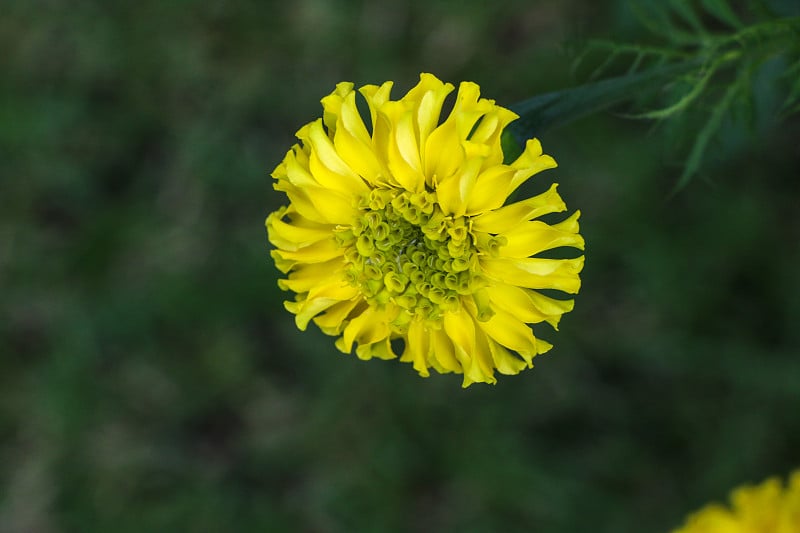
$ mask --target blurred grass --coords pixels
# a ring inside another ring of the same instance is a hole
[[[128,4],[3,1],[0,30],[0,304],[0,532],[103,531],[665,531],[707,500],[723,498],[731,486],[800,467],[800,275],[798,121],[762,124],[753,136],[734,123],[702,175],[678,197],[667,197],[681,171],[679,153],[647,124],[602,115],[547,134],[541,141],[561,166],[529,190],[555,178],[571,209],[579,208],[588,245],[584,284],[574,312],[565,317],[553,351],[520,376],[462,391],[456,376],[417,377],[408,364],[363,361],[337,353],[330,339],[313,329],[301,334],[282,307],[262,219],[285,200],[272,191],[268,173],[288,149],[299,126],[319,114],[319,99],[343,78],[362,84],[395,79],[400,93],[425,69],[451,81],[477,80],[487,96],[508,103],[573,84],[562,45],[578,35],[637,35],[623,2],[412,2],[309,0],[294,2],[143,2]],[[759,90],[769,113],[770,86]]]

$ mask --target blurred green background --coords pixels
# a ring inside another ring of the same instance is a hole
[[[462,391],[460,376],[418,377],[410,365],[345,357],[314,327],[301,334],[282,305],[262,220],[283,202],[268,176],[293,141],[297,128],[320,114],[319,100],[343,79],[360,84],[396,80],[399,96],[426,70],[452,82],[476,80],[486,95],[504,104],[574,84],[567,48],[589,36],[635,40],[643,34],[624,1],[399,1],[377,0],[63,2],[55,0],[0,0],[0,532],[432,531],[659,532],[681,524],[685,514],[737,486],[800,466],[800,120],[774,121],[776,88],[764,83],[755,94],[762,118],[753,131],[731,122],[697,180],[670,198],[687,150],[648,124],[605,113],[539,136],[560,166],[529,188],[533,193],[554,178],[571,209],[581,209],[587,261],[576,309],[564,318],[552,352],[539,358],[533,371]]]

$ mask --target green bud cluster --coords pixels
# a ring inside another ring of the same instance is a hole
[[[486,285],[485,279],[478,273],[478,249],[492,250],[498,243],[480,241],[493,238],[487,235],[478,240],[472,234],[468,217],[445,216],[437,204],[435,193],[426,192],[416,193],[394,189],[374,189],[361,202],[359,215],[352,226],[340,228],[336,235],[339,244],[345,249],[344,256],[350,265],[347,271],[348,282],[360,289],[368,303],[379,306],[392,302],[403,309],[394,325],[401,330],[415,317],[427,320],[438,320],[444,312],[457,309],[460,304],[460,296],[471,295]]]

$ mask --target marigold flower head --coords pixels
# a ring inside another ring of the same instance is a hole
[[[719,504],[711,504],[689,516],[684,526],[672,532],[674,533],[800,533],[800,469],[792,474],[785,488],[778,477],[771,478],[755,486],[745,486],[735,489],[730,496],[731,507],[726,507]]]
[[[336,348],[364,359],[399,357],[426,378],[430,370],[464,374],[463,387],[475,382],[496,383],[494,372],[513,375],[532,365],[532,359],[553,346],[535,336],[529,324],[545,322],[556,328],[562,315],[573,308],[573,301],[542,294],[542,288],[573,294],[579,290],[583,256],[558,260],[536,256],[552,248],[571,247],[583,250],[584,240],[578,233],[578,212],[557,224],[550,225],[538,218],[567,209],[554,185],[540,195],[504,206],[510,194],[536,173],[557,166],[552,157],[543,154],[538,139],[528,141],[520,157],[506,165],[500,139],[504,129],[518,115],[479,95],[479,86],[468,81],[460,84],[451,113],[441,118],[443,103],[455,86],[423,73],[418,84],[398,100],[391,100],[392,81],[358,89],[369,107],[369,127],[359,112],[353,83],[339,83],[333,93],[322,99],[323,116],[299,129],[296,143],[273,172],[274,188],[287,194],[290,204],[267,216],[266,225],[276,266],[288,277],[279,281],[280,288],[296,293],[294,301],[284,302],[302,331],[312,319],[324,333],[337,337]]]

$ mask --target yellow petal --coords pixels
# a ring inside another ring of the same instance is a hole
[[[304,300],[293,302],[284,302],[285,307],[291,312],[296,314],[296,321],[297,327],[301,330],[305,330],[309,321],[315,316],[325,310],[342,301],[349,300],[355,297],[359,293],[357,289],[349,285],[343,280],[334,280],[326,284],[320,286],[309,292],[308,296]]]
[[[461,363],[464,368],[468,367],[471,356],[475,349],[475,336],[474,323],[471,318],[462,311],[444,313],[443,319],[443,328],[455,348],[455,355]]]
[[[450,339],[453,345],[456,357],[462,366],[464,377],[463,388],[474,382],[496,383],[496,380],[493,375],[493,367],[490,352],[476,349],[476,340],[475,321],[466,311],[460,309],[455,312],[445,313],[443,320],[444,331]]]
[[[475,124],[481,116],[492,110],[494,105],[491,101],[484,99],[479,99],[479,88],[476,84],[469,82],[462,82],[459,87],[454,107],[448,118],[431,133],[427,140],[425,150],[426,155],[424,171],[427,178],[431,179],[435,176],[440,180],[449,177],[458,170],[464,158],[463,141],[466,141]]]
[[[347,264],[342,257],[337,257],[332,260],[324,262],[306,263],[297,264],[290,274],[287,279],[278,280],[279,287],[283,290],[290,290],[297,293],[307,292],[316,286],[334,278],[340,280],[344,278],[344,269]]]
[[[745,530],[740,525],[735,517],[726,509],[719,505],[713,504],[706,507],[699,512],[689,516],[684,527],[675,530],[671,533],[741,533]]]
[[[277,252],[277,250],[271,250],[270,255],[273,259],[275,263],[277,269],[283,273],[288,273],[295,265],[295,261],[283,259]]]
[[[281,220],[285,214],[285,209],[270,213],[265,222],[268,233],[269,241],[277,247],[287,250],[297,250],[324,239],[333,237],[330,225],[317,225],[313,227],[303,227],[295,225],[290,222],[285,222]]]
[[[447,120],[454,119],[459,139],[466,140],[477,122],[481,117],[491,111],[495,108],[494,102],[490,100],[479,98],[480,93],[480,89],[478,85],[472,82],[462,82],[460,83],[453,110]]]
[[[493,211],[480,214],[473,218],[473,230],[495,234],[507,232],[521,223],[547,214],[566,210],[566,206],[557,191],[557,184],[553,184],[546,192],[531,198],[502,207]]]
[[[584,260],[583,256],[573,259],[545,259],[537,258],[521,259],[493,258],[481,257],[480,263],[485,273],[491,277],[509,284],[535,289],[556,289],[572,294],[577,293],[580,287],[580,279],[578,275],[582,269]]]
[[[539,338],[536,338],[536,344],[537,354],[542,354],[547,352],[554,347],[548,342],[543,340]]]
[[[401,362],[412,362],[415,370],[423,377],[428,377],[429,375],[427,359],[430,348],[430,343],[428,333],[422,320],[413,320],[409,325],[403,354],[400,359]]]
[[[558,226],[551,226],[539,221],[523,222],[507,232],[500,234],[508,240],[501,250],[502,255],[517,258],[525,258],[553,248],[567,246],[584,250],[584,240],[582,236],[574,232],[560,230]],[[566,222],[575,222],[579,216],[578,211]]]
[[[393,81],[387,81],[380,86],[372,85],[366,85],[359,89],[359,91],[364,97],[367,102],[370,111],[371,119],[371,123],[374,131],[377,121],[378,112],[381,108],[390,98],[391,90],[393,86]]]
[[[355,198],[338,192],[318,187],[306,187],[302,189],[290,189],[286,191],[292,205],[300,215],[309,220],[320,223],[348,225],[356,218]]]
[[[536,340],[530,327],[506,311],[500,310],[496,310],[495,314],[492,318],[485,322],[478,322],[479,327],[492,339],[503,346],[518,353],[531,368],[532,364],[532,359],[537,353]]]
[[[343,127],[338,129],[334,142],[337,152],[350,168],[365,180],[374,186],[379,184],[382,171],[381,163],[372,149],[371,145],[365,144],[359,140],[349,131]]]
[[[456,134],[454,121],[439,126],[430,134],[426,142],[425,152],[426,154],[424,171],[430,188],[434,186],[434,178],[441,180],[454,174],[460,167],[464,159],[464,150]]]
[[[387,156],[388,168],[392,177],[397,183],[408,191],[419,192],[424,190],[425,180],[422,174],[418,142],[415,135],[413,121],[413,112],[400,102],[387,102],[382,108],[382,112],[386,118],[392,125],[389,134],[387,149]]]
[[[546,296],[535,290],[524,290],[531,301],[533,306],[545,317],[545,321],[551,325],[554,329],[558,330],[558,325],[563,314],[571,311],[574,307],[574,300],[570,299],[566,300],[559,300]]]
[[[498,106],[494,106],[491,112],[487,113],[475,129],[470,138],[475,141],[487,144],[492,144],[499,141],[503,131],[507,125],[520,117],[509,109]]]
[[[500,207],[504,204],[508,197],[507,192],[514,174],[516,171],[511,167],[503,165],[491,166],[480,173],[477,178],[475,185],[467,200],[466,215],[474,215],[480,213],[484,213]],[[472,220],[477,220],[484,215],[479,215]]]
[[[343,100],[337,123],[340,127],[344,127],[348,132],[360,142],[366,144],[370,144],[371,138],[362,116],[358,109],[356,99],[356,93],[351,91]]]
[[[368,191],[367,185],[345,162],[337,152],[333,143],[323,129],[322,120],[317,120],[311,124],[307,132],[308,138],[302,139],[313,148],[309,157],[309,169],[312,176],[322,187],[340,192],[359,195]]]
[[[318,182],[311,175],[307,166],[307,157],[303,152],[299,145],[294,145],[292,149],[288,151],[280,165],[273,171],[272,176],[277,179],[285,179],[290,183],[298,187],[313,186],[319,186]]]
[[[496,342],[481,331],[477,334],[478,344],[478,350],[489,353],[496,369],[502,374],[507,375],[513,375],[518,374],[521,370],[527,366],[526,362],[501,346]]]
[[[536,138],[533,138],[526,141],[525,147],[522,153],[511,165],[514,168],[519,170],[528,168],[534,164],[543,153],[540,141]]]
[[[311,300],[317,298],[331,298],[341,301],[351,299],[360,293],[358,289],[350,284],[344,277],[337,278],[332,276],[326,282],[322,282],[310,290],[307,295],[307,300]]]
[[[416,112],[415,116],[417,125],[421,159],[425,161],[425,151],[427,138],[439,122],[442,106],[445,99],[455,88],[451,83],[444,83],[431,74],[423,73],[420,77],[420,82],[402,99],[411,101],[415,103]]]
[[[323,121],[332,139],[337,127],[337,120],[340,114],[343,101],[349,94],[353,93],[354,84],[350,82],[341,82],[336,85],[335,90],[329,95],[321,99],[323,110]]]
[[[475,159],[467,160],[459,172],[441,181],[436,191],[438,204],[446,215],[463,216],[466,210],[467,204],[466,198],[470,196],[475,185],[478,173],[482,164],[482,159]]]
[[[338,120],[338,125],[334,139],[334,145],[337,152],[344,162],[360,176],[373,185],[377,185],[383,170],[379,159],[373,149],[372,142],[357,108],[355,100],[355,93],[350,93],[345,99],[341,107],[341,114]]]
[[[303,248],[296,250],[288,250],[278,249],[274,250],[275,254],[284,260],[308,263],[313,262],[324,262],[338,257],[342,257],[343,253],[339,245],[332,236],[329,239],[317,242]]]
[[[373,306],[369,306],[358,316],[352,319],[344,329],[342,340],[344,351],[350,352],[354,341],[360,344],[372,344],[387,337],[390,333],[387,317],[385,311],[379,310]]]
[[[544,321],[546,316],[539,311],[528,296],[525,289],[504,283],[497,283],[489,285],[486,289],[488,292],[494,309],[500,309],[514,316],[524,323],[538,323]]]
[[[518,115],[510,110],[496,105],[493,110],[485,115],[480,121],[470,137],[471,140],[485,145],[491,148],[490,152],[487,156],[486,165],[498,165],[503,162],[504,156],[501,145],[501,134],[509,123],[518,118]]]
[[[372,146],[374,151],[380,160],[382,165],[387,165],[386,155],[388,150],[389,142],[389,135],[392,125],[385,113],[380,111],[389,100],[393,82],[387,82],[380,86],[368,85],[363,87],[359,90],[366,100],[370,111],[372,130]]]
[[[575,233],[579,231],[579,220],[581,212],[578,210],[569,217],[561,222],[554,224],[553,227],[562,232]]]
[[[356,354],[359,359],[368,360],[374,357],[385,360],[395,359],[397,356],[393,351],[391,346],[390,337],[385,337],[387,338],[371,344],[362,344],[356,347]]]
[[[509,194],[530,177],[544,170],[557,167],[555,160],[550,155],[543,155],[541,145],[538,139],[527,140],[525,149],[518,159],[510,165],[518,170],[515,174],[510,186]]]
[[[455,352],[452,344],[445,332],[441,329],[430,329],[431,348],[430,359],[432,365],[441,373],[453,372],[462,373],[462,368],[455,356]]]
[[[329,308],[322,314],[314,317],[314,321],[326,335],[339,335],[343,328],[344,323],[353,309],[364,300],[358,294],[357,296],[349,300],[340,301]]]

